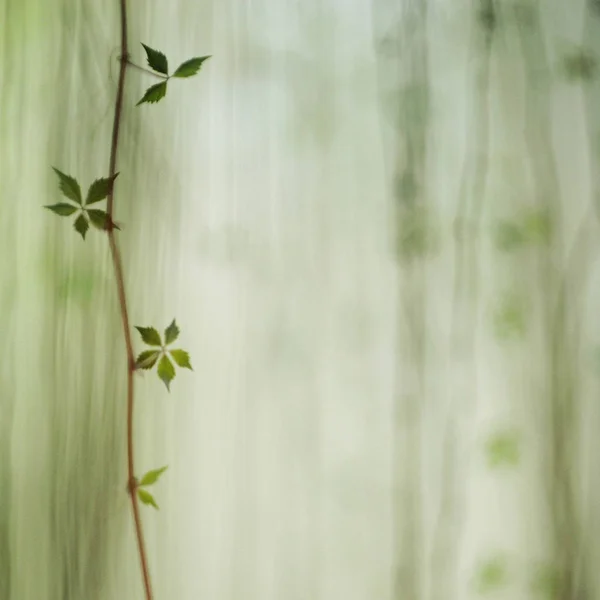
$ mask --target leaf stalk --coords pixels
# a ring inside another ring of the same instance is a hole
[[[171,77],[145,68],[138,65],[127,59],[127,65],[140,71],[153,76],[163,80],[167,80]]]

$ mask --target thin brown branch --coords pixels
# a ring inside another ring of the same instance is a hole
[[[133,431],[135,359],[132,342],[121,256],[115,235],[115,231],[113,223],[114,201],[114,183],[108,196],[107,207],[109,217],[108,239],[115,273],[118,297],[127,355],[127,446],[128,468],[128,488],[131,501],[146,600],[152,600],[152,591],[143,533],[136,492],[137,483],[135,477]],[[116,169],[123,104],[125,80],[128,63],[127,16],[126,0],[120,0],[121,36],[121,53],[120,68],[114,115],[109,167],[109,176],[113,181],[116,174]]]

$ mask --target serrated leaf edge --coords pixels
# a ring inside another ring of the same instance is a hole
[[[206,55],[208,56],[193,57],[182,62],[173,73],[170,77],[184,78],[188,78],[196,75],[201,69],[205,61],[212,57],[212,55]],[[194,60],[201,60],[201,61],[197,68],[194,72],[189,75],[182,76],[177,74],[181,69]]]
[[[143,342],[149,346],[154,347],[162,347],[162,339],[158,330],[151,326],[134,326],[138,331],[141,337]],[[160,343],[155,343],[147,342],[144,338],[144,331],[155,332],[158,337]]]
[[[167,92],[167,80],[151,86],[147,89],[142,98],[136,105],[136,107],[144,103],[154,104],[157,103],[165,97]],[[164,93],[159,98],[155,99],[149,99],[150,92],[153,90],[164,86]]]
[[[141,42],[141,44],[145,49],[148,66],[156,72],[168,77],[168,59],[164,53],[149,46]],[[161,71],[163,70],[158,69],[151,64],[150,59],[150,53],[155,53],[164,57],[166,65],[166,72]]]

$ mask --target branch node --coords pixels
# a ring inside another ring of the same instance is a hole
[[[134,495],[138,487],[138,482],[135,476],[134,476],[129,479],[129,480],[126,486],[126,490],[128,494],[133,495]]]

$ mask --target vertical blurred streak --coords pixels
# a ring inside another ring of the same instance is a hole
[[[28,421],[36,422],[36,417],[22,399],[34,390],[39,372],[39,333],[35,327],[40,312],[33,302],[40,287],[31,282],[32,258],[23,236],[25,232],[31,241],[39,239],[38,219],[30,219],[26,209],[39,188],[36,181],[40,159],[28,155],[28,141],[37,130],[41,87],[38,73],[31,65],[33,58],[45,45],[32,37],[42,20],[44,6],[36,0],[19,2],[5,0],[0,3],[0,35],[2,55],[0,59],[1,96],[0,105],[0,174],[2,207],[0,218],[2,269],[0,273],[1,328],[3,346],[0,382],[0,598],[11,598],[18,586],[31,591],[52,581],[45,563],[48,550],[44,513],[47,484],[43,475],[49,462],[45,453],[47,438],[44,429],[33,427],[33,434],[37,447],[21,445],[19,437]],[[21,524],[25,515],[29,516],[29,529],[36,529],[39,536],[37,546],[30,549],[26,543],[26,528]],[[37,575],[37,581],[19,582],[26,566]],[[37,503],[42,506],[33,515],[27,511]]]
[[[11,429],[14,411],[16,388],[13,373],[15,369],[14,358],[11,348],[15,343],[15,323],[17,275],[14,265],[4,265],[0,272],[0,338],[3,342],[0,357],[0,531],[0,598],[9,598],[11,582],[10,525],[12,514],[10,502],[11,494]],[[0,232],[1,256],[10,257],[16,245],[17,230],[14,224],[15,211],[4,191],[16,176],[15,163],[15,153],[11,153],[3,141],[9,126],[12,106],[7,97],[7,87],[15,85],[13,63],[11,59],[14,54],[14,38],[17,28],[13,21],[14,5],[7,0],[3,0],[0,4],[0,88],[1,97],[0,104],[0,174],[3,189],[0,190],[1,215],[0,222]]]
[[[563,197],[557,174],[557,164],[551,136],[551,106],[552,74],[546,50],[541,5],[536,1],[522,7],[515,15],[518,21],[526,84],[525,138],[529,162],[534,184],[534,204],[547,214],[553,229],[552,238],[548,247],[542,246],[536,258],[536,268],[546,355],[543,359],[548,380],[546,390],[548,402],[542,409],[548,424],[546,441],[548,498],[552,523],[553,553],[558,575],[557,598],[574,598],[587,591],[588,579],[582,538],[581,521],[575,489],[580,473],[576,444],[577,420],[580,409],[580,388],[577,378],[581,330],[578,281],[581,277],[584,261],[571,262],[575,255],[582,258],[580,244],[583,239],[579,231],[571,255],[565,253],[565,217],[562,212]]]
[[[477,313],[479,274],[479,238],[489,166],[489,147],[490,111],[489,107],[491,54],[498,15],[494,0],[470,0],[471,24],[469,51],[467,59],[475,63],[470,96],[472,103],[466,133],[467,145],[460,185],[454,233],[455,250],[451,332],[450,339],[450,354],[460,361],[472,361],[474,350],[476,328],[471,325]],[[473,401],[465,403],[458,412],[460,417],[471,413],[475,404],[473,392],[476,388],[475,382],[471,380],[464,392],[470,391]]]
[[[249,410],[248,404],[242,402],[236,406],[234,421],[236,461],[241,467],[236,477],[234,488],[236,497],[244,498],[244,502],[240,504],[233,517],[233,545],[231,563],[232,572],[231,593],[234,598],[244,594],[244,590],[251,590],[249,594],[256,594],[260,584],[258,580],[257,529],[256,516],[258,512],[257,473],[258,469],[255,439],[257,427],[256,410]],[[230,169],[231,195],[229,200],[233,205],[231,219],[233,228],[237,229],[241,220],[240,210],[237,203],[240,195],[240,170],[235,163],[241,143],[238,136],[240,117],[239,100],[244,74],[243,49],[247,48],[244,37],[247,31],[244,26],[248,9],[246,4],[230,0],[223,4],[228,6],[228,22],[231,29],[231,60],[232,78],[229,95],[231,127],[229,131],[228,148],[232,163]],[[253,374],[252,365],[242,358],[241,380],[251,379]],[[228,246],[234,241],[228,237],[226,242]]]
[[[394,422],[397,426],[394,453],[394,476],[396,542],[398,555],[396,559],[394,598],[422,598],[423,556],[422,483],[422,432],[423,406],[426,401],[426,328],[427,302],[426,265],[431,241],[427,173],[428,141],[430,134],[430,122],[428,36],[428,0],[421,0],[404,7],[400,17],[400,29],[398,33],[399,53],[401,57],[400,92],[396,121],[398,136],[398,161],[395,174],[396,222],[396,252],[399,274],[399,310],[400,314],[396,353],[397,361]]]
[[[454,271],[452,289],[452,303],[448,355],[449,372],[453,378],[448,421],[444,435],[441,498],[433,535],[431,555],[431,572],[435,574],[432,583],[432,598],[443,600],[453,595],[449,590],[450,582],[457,584],[461,539],[464,533],[466,481],[460,477],[458,469],[464,452],[461,447],[464,431],[477,406],[477,327],[479,307],[480,263],[481,248],[480,241],[481,223],[485,207],[485,195],[490,165],[490,69],[498,16],[498,7],[494,0],[470,0],[468,4],[468,18],[470,23],[469,44],[466,60],[474,64],[467,95],[469,100],[464,164],[460,179],[454,228]]]
[[[110,378],[109,372],[120,373],[120,352],[110,350],[117,347],[112,286],[104,251],[107,240],[90,230],[85,241],[77,239],[70,222],[55,222],[46,218],[42,247],[45,255],[41,265],[46,297],[43,324],[45,389],[43,396],[50,410],[49,428],[52,463],[50,509],[50,543],[53,550],[52,570],[55,581],[53,594],[58,598],[104,598],[116,581],[110,574],[113,555],[118,555],[120,529],[124,513],[114,515],[118,497],[115,493],[124,458],[122,447],[119,378]],[[49,132],[49,141],[44,160],[53,165],[77,178],[84,194],[91,180],[106,174],[109,120],[97,122],[112,94],[104,48],[109,48],[115,10],[111,9],[100,15],[94,14],[88,1],[57,3],[56,10],[60,19],[51,30],[57,58],[53,94],[48,96],[44,126]],[[48,196],[58,201],[56,181],[49,176]]]
[[[395,31],[387,31],[385,37],[378,36],[385,71],[380,78],[381,93],[390,95],[381,82],[390,79],[390,71],[395,70],[392,115],[395,152],[388,183],[394,185],[395,253],[398,276],[398,329],[396,333],[394,406],[393,413],[394,432],[392,465],[394,528],[393,598],[423,599],[428,584],[424,561],[423,476],[423,418],[428,396],[427,385],[428,361],[426,341],[427,335],[428,296],[427,291],[428,262],[435,248],[428,168],[431,126],[429,46],[431,42],[429,27],[430,9],[429,0],[420,0],[410,3],[403,3],[398,15],[394,15],[396,23]],[[387,23],[390,19],[385,13],[390,7],[385,3],[376,3],[375,10],[381,13],[379,21]],[[386,64],[385,58],[395,59],[394,67]]]
[[[427,0],[420,0],[407,6],[404,2],[397,14],[388,15],[389,5],[380,1],[373,4],[374,33],[379,57],[379,94],[393,106],[390,111],[393,131],[392,158],[386,175],[394,190],[394,251],[398,273],[398,328],[395,335],[395,357],[394,394],[392,415],[393,433],[391,467],[393,524],[392,599],[421,599],[422,554],[421,477],[421,436],[422,404],[425,399],[424,317],[426,312],[426,301],[423,256],[411,246],[410,226],[417,216],[424,215],[427,201],[426,176],[427,141],[429,118],[429,95],[427,39]],[[406,244],[402,234],[404,223],[409,223]],[[386,87],[393,69],[394,89]]]
[[[598,246],[600,218],[600,175],[598,168],[600,161],[600,114],[598,110],[600,103],[600,0],[585,0],[583,15],[583,44],[585,49],[590,51],[595,61],[594,77],[585,83],[584,90],[585,119],[589,159],[589,175],[591,179],[591,196],[589,205],[583,217],[581,226],[587,235],[582,235],[586,243],[580,255],[575,258],[574,265],[579,264],[579,256],[586,250],[585,272],[587,284],[593,271],[593,261],[598,255]],[[583,425],[580,438],[587,455],[582,457],[582,462],[587,463],[587,469],[582,467],[581,476],[583,483],[581,507],[582,543],[585,554],[582,558],[585,571],[585,581],[590,591],[600,596],[600,573],[591,566],[597,564],[600,554],[600,543],[595,534],[600,520],[600,510],[596,501],[598,488],[600,481],[600,464],[597,439],[597,395],[586,397],[587,403],[582,402],[580,423],[590,422],[591,435],[587,435]],[[595,340],[595,329],[590,332],[588,327],[586,340],[584,331],[582,336],[589,347]],[[582,286],[581,297],[589,297],[589,288]],[[592,314],[595,314],[596,306],[592,299]],[[589,222],[593,222],[593,227],[590,233]],[[590,251],[593,242],[595,252]],[[566,273],[570,267],[568,263]]]
[[[287,597],[291,600],[304,594],[316,600],[320,600],[327,596],[327,546],[325,539],[327,532],[323,499],[327,492],[324,483],[325,465],[324,397],[320,384],[322,373],[319,367],[319,360],[309,361],[300,377],[290,368],[286,338],[293,327],[306,328],[308,323],[317,331],[323,316],[316,312],[307,313],[298,309],[306,292],[298,284],[302,277],[299,272],[306,268],[312,277],[320,261],[328,261],[328,241],[323,235],[324,217],[321,211],[311,210],[308,216],[310,225],[308,231],[297,224],[287,223],[289,209],[281,201],[287,191],[289,168],[281,157],[291,151],[284,143],[278,142],[278,152],[269,166],[270,178],[276,173],[281,181],[278,195],[273,194],[272,205],[277,216],[270,233],[274,250],[282,256],[278,259],[283,261],[286,236],[292,233],[304,247],[310,259],[306,266],[295,258],[295,273],[289,282],[303,292],[290,296],[282,307],[284,316],[280,327],[275,329],[278,341],[283,345],[288,363],[286,367],[292,372],[291,383],[296,388],[298,379],[305,381],[307,396],[311,398],[296,425],[302,437],[291,459],[297,465],[289,470],[293,473],[291,480],[296,489],[302,489],[302,493],[295,492],[295,513],[301,515],[294,527],[303,530],[303,543],[292,558],[282,556],[281,565],[285,566],[287,561],[298,562],[291,577],[279,566],[278,583],[274,597]],[[279,11],[279,23],[292,22],[290,38],[301,37],[319,60],[311,60],[311,69],[316,85],[302,92],[317,93],[323,79],[334,76],[334,61],[329,45],[336,42],[335,33],[324,35],[323,25],[333,21],[326,4],[295,3],[288,0],[286,8]],[[297,43],[291,42],[282,57],[274,48],[270,53],[270,77],[274,76],[275,57],[279,55],[282,83],[291,90],[298,86],[298,56],[289,51],[297,51]],[[322,172],[326,170],[325,161],[319,160],[320,153],[330,148],[328,140],[310,153],[312,161],[297,167],[300,173],[311,173],[301,187],[318,198],[323,179]],[[320,105],[319,112],[334,121],[331,107],[335,97],[335,90],[332,85],[330,98]],[[285,136],[296,126],[295,118],[284,124]],[[284,110],[292,112],[297,104],[288,98]],[[312,330],[309,345],[313,345],[318,338]],[[274,11],[268,0],[264,4],[268,12]],[[296,332],[292,347],[301,339]],[[274,95],[273,109],[277,107],[278,95]],[[302,144],[293,149],[302,153]],[[314,125],[303,120],[304,127]],[[297,590],[302,581],[302,594]]]

